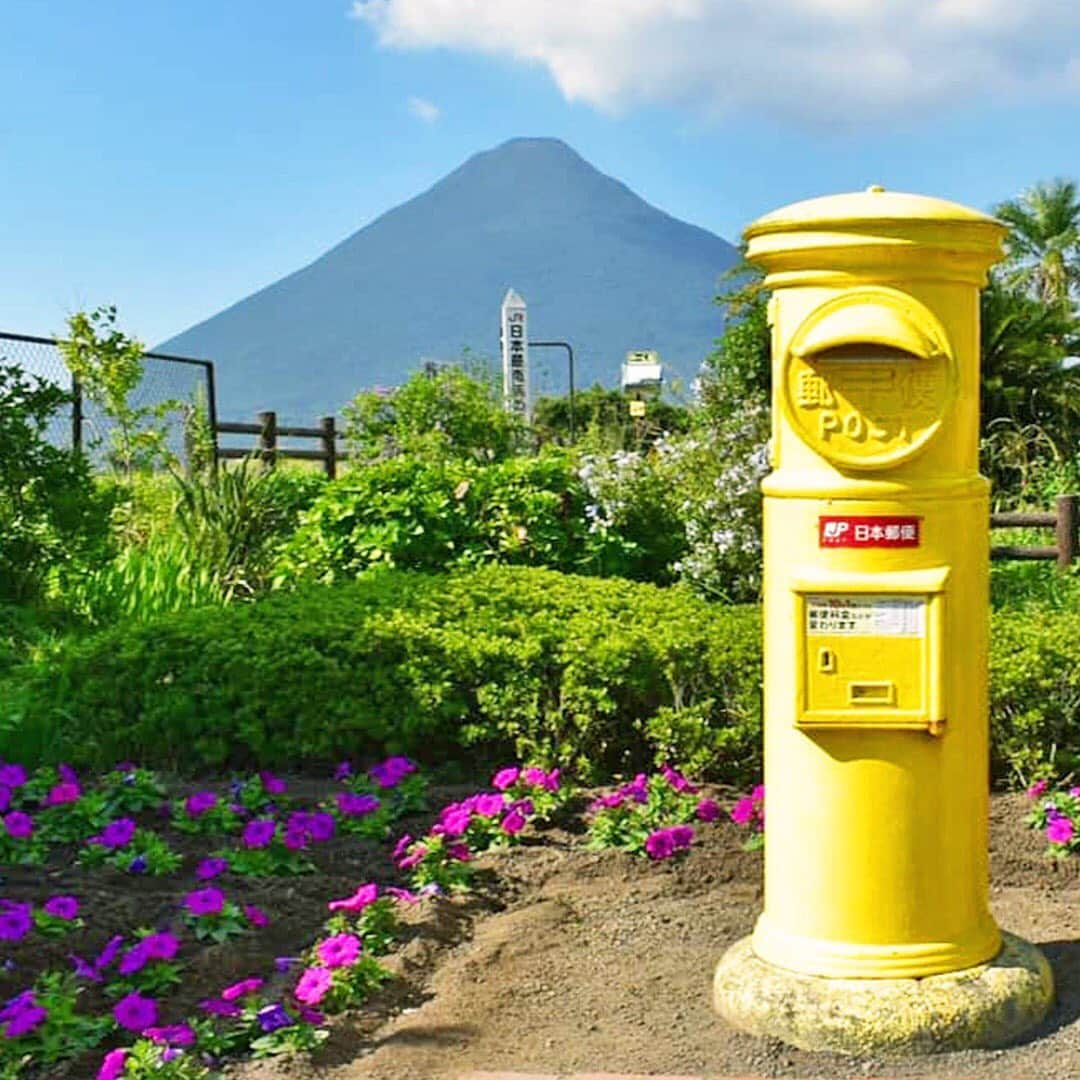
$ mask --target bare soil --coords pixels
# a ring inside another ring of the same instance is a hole
[[[477,890],[467,898],[429,900],[412,912],[413,936],[393,960],[399,976],[363,1013],[340,1023],[314,1061],[251,1062],[234,1068],[231,1075],[248,1080],[295,1078],[430,1080],[480,1070],[555,1073],[589,1072],[787,1077],[1080,1077],[1080,859],[1059,866],[1042,857],[1042,838],[1024,827],[1025,799],[1015,794],[993,798],[991,836],[993,911],[1002,926],[1040,945],[1055,969],[1057,1005],[1041,1028],[1012,1048],[912,1059],[862,1059],[810,1053],[736,1032],[711,1012],[710,985],[715,963],[730,944],[750,932],[762,901],[761,855],[740,850],[742,833],[728,821],[705,829],[684,862],[657,865],[616,852],[587,852],[572,822],[505,853],[483,856]]]

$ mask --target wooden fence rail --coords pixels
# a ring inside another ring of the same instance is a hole
[[[1076,559],[1080,548],[1078,537],[1080,530],[1080,496],[1074,494],[1057,496],[1055,512],[1006,512],[991,514],[990,529],[1016,527],[1051,528],[1055,530],[1055,545],[1030,547],[1008,545],[992,547],[991,558],[997,560],[1051,560],[1056,562],[1059,569],[1068,570]]]
[[[335,418],[331,416],[322,418],[319,427],[311,427],[278,425],[275,411],[258,412],[258,423],[222,421],[215,425],[216,434],[256,435],[259,439],[254,453],[259,456],[265,469],[273,468],[278,458],[323,461],[327,477],[334,480],[337,470],[337,462],[348,458],[348,452],[337,447],[337,440],[344,436],[337,431]],[[319,439],[323,445],[317,450],[294,449],[279,446],[278,437]],[[252,456],[253,451],[241,448],[223,448],[217,445],[215,452],[218,459],[242,459]]]

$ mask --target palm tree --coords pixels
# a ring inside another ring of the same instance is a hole
[[[1057,179],[1038,183],[1015,199],[1008,200],[995,208],[994,215],[1010,226],[1011,232],[1006,244],[1013,280],[1024,285],[1042,302],[1070,307],[1073,294],[1080,294],[1080,197],[1075,180]]]

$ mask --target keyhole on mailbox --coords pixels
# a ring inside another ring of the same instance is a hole
[[[835,673],[835,654],[833,650],[829,648],[820,648],[818,652],[818,663],[819,671],[823,673]]]

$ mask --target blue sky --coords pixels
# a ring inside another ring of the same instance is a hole
[[[152,345],[312,260],[381,213],[424,190],[471,155],[515,136],[556,136],[666,212],[732,239],[757,215],[801,198],[879,183],[987,208],[1040,179],[1080,175],[1080,9],[1070,0],[673,0],[283,0],[165,3],[5,0],[0,9],[0,329],[45,334],[60,332],[70,311],[116,303],[122,327]]]

